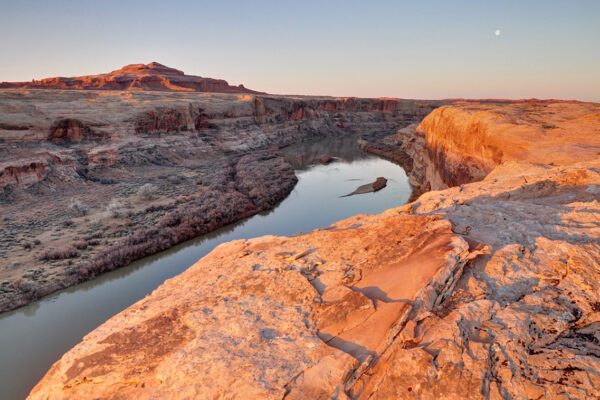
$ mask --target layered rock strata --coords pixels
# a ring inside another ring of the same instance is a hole
[[[417,195],[432,189],[440,189],[481,180],[498,165],[508,161],[523,161],[553,165],[567,165],[580,161],[597,159],[600,153],[600,104],[563,101],[531,101],[506,102],[462,103],[439,107],[421,122],[399,129],[395,135],[380,134],[363,138],[360,144],[364,150],[398,162],[404,166]]]
[[[76,77],[60,77],[46,78],[39,80],[33,80],[29,82],[0,82],[0,89],[12,88],[31,89],[57,89],[80,90],[108,90],[149,91],[194,92],[248,93],[259,93],[246,88],[242,85],[230,86],[226,80],[187,75],[182,71],[153,62],[148,64],[132,64],[106,74],[91,75]]]

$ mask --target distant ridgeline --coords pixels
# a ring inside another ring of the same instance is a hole
[[[261,93],[246,88],[242,85],[230,86],[226,80],[187,75],[182,71],[153,62],[148,64],[132,64],[106,74],[92,75],[76,77],[56,77],[28,82],[0,82],[0,88],[52,89],[84,90],[166,91],[208,92],[231,93]]]

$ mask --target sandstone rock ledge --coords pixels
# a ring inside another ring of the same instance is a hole
[[[102,325],[54,366],[32,393],[31,398],[147,397],[214,398],[283,398],[318,398],[345,392],[347,384],[360,376],[361,370],[390,346],[410,316],[431,310],[470,257],[467,242],[452,233],[448,222],[433,216],[417,217],[391,212],[376,216],[357,216],[334,225],[329,229],[291,238],[266,237],[222,245],[183,274],[168,281],[148,297]]]
[[[146,298],[104,323],[58,361],[31,393],[31,399],[80,398],[152,398],[421,399],[540,399],[544,398],[597,399],[600,382],[600,160],[592,158],[577,164],[574,156],[556,165],[501,159],[482,181],[426,193],[410,204],[373,216],[356,216],[319,231],[294,237],[266,237],[222,245],[177,278],[171,279]],[[589,150],[597,139],[580,137],[580,146]],[[453,144],[452,134],[444,143]]]

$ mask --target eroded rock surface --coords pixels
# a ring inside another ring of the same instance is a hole
[[[440,189],[481,180],[497,166],[508,161],[522,161],[552,165],[568,165],[576,162],[599,159],[600,153],[600,105],[595,103],[585,103],[569,101],[520,101],[512,102],[490,100],[484,103],[468,102],[439,107],[419,123],[402,128],[394,135],[372,135],[363,139],[360,146],[367,151],[391,159],[403,165],[415,190],[414,194],[418,195],[432,189]]]
[[[488,399],[597,398],[600,375],[600,161],[592,155],[597,139],[592,129],[588,134],[574,133],[578,146],[565,130],[568,154],[557,154],[555,159],[527,161],[528,154],[498,160],[486,176],[457,175],[455,169],[438,171],[441,182],[452,176],[470,177],[475,182],[423,194],[416,201],[374,216],[356,216],[325,229],[294,237],[266,237],[222,245],[183,274],[167,282],[148,297],[104,323],[58,361],[31,393],[30,398],[129,397],[261,398],[414,399]],[[455,128],[442,134],[446,148],[469,133]],[[550,134],[540,147],[550,157],[561,142]],[[436,130],[428,128],[421,143],[435,142]],[[563,116],[551,114],[556,121],[572,121],[569,104]],[[483,164],[473,146],[474,172]],[[485,128],[511,139],[513,133],[492,127]],[[595,116],[586,110],[582,129]],[[538,117],[520,114],[528,124]],[[401,135],[412,135],[419,129],[407,129]],[[513,112],[499,106],[501,115]],[[577,157],[578,148],[587,149]]]
[[[470,256],[467,243],[451,232],[449,223],[436,217],[412,217],[395,212],[372,217],[357,216],[339,223],[329,229],[291,238],[266,237],[222,245],[183,274],[168,281],[150,296],[101,327],[53,367],[46,379],[32,393],[32,398],[97,396],[218,398],[223,397],[268,398],[318,398],[345,391],[346,382],[357,368],[370,362],[388,347],[410,313],[415,309],[430,310],[442,292]]]
[[[568,165],[575,162],[598,159],[600,153],[600,105],[592,103],[563,102],[559,103],[524,103],[497,105],[485,104],[465,104],[460,106],[442,107],[423,120],[417,129],[425,135],[426,146],[435,165],[442,174],[444,182],[451,186],[483,179],[495,166],[507,161],[523,161],[555,165]]]
[[[600,379],[600,350],[597,331],[600,314],[598,307],[600,282],[600,163],[596,161],[565,167],[553,167],[519,163],[507,163],[495,169],[482,182],[425,194],[401,210],[417,215],[437,215],[452,221],[453,229],[474,246],[486,246],[486,254],[468,262],[461,277],[438,308],[416,320],[413,328],[402,333],[414,344],[406,345],[399,342],[390,348],[368,375],[363,375],[358,397],[385,399],[398,398],[513,398],[517,399],[548,398],[592,399],[597,396]]]

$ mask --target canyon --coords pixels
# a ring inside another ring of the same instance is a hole
[[[279,148],[315,138],[353,134],[392,133],[396,127],[420,120],[442,102],[433,101],[277,96],[257,94],[201,93],[155,91],[1,89],[0,94],[0,207],[2,218],[0,232],[0,311],[8,311],[59,290],[79,283],[230,223],[272,208],[292,190],[296,181],[292,166],[281,157]]]
[[[437,107],[421,117],[397,122],[395,134],[377,128],[360,139],[361,148],[403,163],[416,191],[412,202],[376,215],[357,215],[314,232],[288,237],[267,236],[224,243],[180,275],[165,282],[151,294],[101,325],[61,358],[31,392],[30,399],[98,397],[191,398],[481,399],[596,398],[600,381],[600,110],[599,104],[570,102],[460,102]]]
[[[7,311],[247,217],[272,209],[292,191],[297,181],[292,146],[317,138],[357,136],[359,148],[402,165],[414,190],[409,203],[372,215],[356,215],[313,232],[235,240],[221,245],[180,274],[96,328],[52,366],[30,393],[30,399],[82,398],[457,399],[487,399],[596,398],[600,382],[600,104],[565,101],[371,99],[268,95],[225,84],[204,86],[182,72],[154,63],[129,66],[109,74],[2,85],[0,91],[0,311]],[[334,158],[315,150],[307,161],[301,154],[298,165],[330,163]],[[378,178],[369,189],[380,189],[385,178]]]

